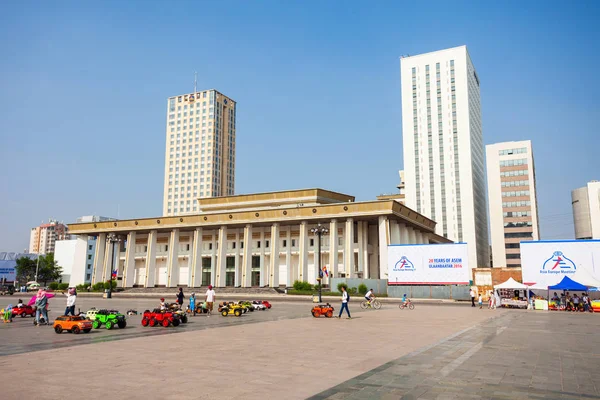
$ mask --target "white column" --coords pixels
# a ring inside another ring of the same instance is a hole
[[[216,287],[226,287],[226,265],[227,243],[227,226],[221,226],[219,230],[218,237],[218,253],[217,266]]]
[[[299,247],[299,273],[298,280],[308,282],[308,225],[306,221],[302,221],[300,225],[300,229],[299,236],[300,234]]]
[[[211,244],[212,248],[211,253],[211,272],[210,283],[214,288],[216,285],[217,257],[217,247],[218,239],[215,238],[219,236],[213,232],[211,235]]]
[[[241,287],[242,285],[242,272],[240,266],[240,236],[239,229],[236,229],[235,238],[236,245],[235,252],[235,259],[234,263],[235,273],[235,279],[234,286],[237,287]],[[243,240],[243,235],[242,238]]]
[[[264,287],[268,286],[269,280],[269,269],[265,262],[265,250],[266,242],[264,228],[260,228],[260,238],[261,246],[259,250],[260,264],[260,272],[259,287]]]
[[[362,241],[363,245],[362,252],[358,257],[362,257],[363,263],[363,278],[368,280],[370,276],[369,265],[369,257],[368,248],[369,230],[368,221],[362,221]]]
[[[379,264],[378,259],[379,259],[378,236],[378,225],[372,224],[368,226],[368,240],[371,244],[371,251],[369,255],[368,254],[369,260],[369,279],[380,279],[379,274]]]
[[[329,266],[330,278],[337,277],[338,275],[338,229],[337,220],[333,219],[330,221],[329,234],[330,234],[329,239],[330,242],[329,247]]]
[[[286,272],[287,276],[286,283],[286,287],[291,287],[293,284],[295,275],[293,270],[292,263],[291,248],[292,250],[291,233],[291,226],[287,226],[286,229]]]
[[[423,244],[430,244],[429,240],[430,238],[430,233],[428,232],[424,232],[426,233],[422,233],[422,236]]]
[[[242,275],[242,287],[251,287],[251,278],[252,266],[251,262],[252,254],[252,225],[248,224],[244,230],[244,241]]]
[[[412,227],[407,227],[408,236],[408,240],[407,243],[410,244],[415,244],[416,242],[416,238],[414,230]]]
[[[127,240],[127,246],[126,251],[125,264],[123,274],[122,286],[125,288],[129,287],[133,287],[134,281],[135,262],[136,232],[132,231],[128,233]]]
[[[102,274],[102,281],[105,282],[111,278],[112,271],[111,270],[114,260],[115,253],[114,252],[115,244],[109,241],[110,242],[106,242],[104,262]]]
[[[354,267],[354,227],[352,218],[347,218],[345,225],[345,235],[344,264],[347,278],[351,278],[355,276]]]
[[[363,272],[364,277],[365,265],[363,254],[365,248],[365,244],[363,240],[364,239],[364,235],[363,231],[364,229],[363,225],[363,221],[357,221],[357,227],[358,249],[358,270],[359,272]]]
[[[390,244],[400,244],[401,242],[400,227],[398,221],[393,220],[389,220],[388,222],[390,229]]]
[[[379,241],[378,239],[379,257],[379,279],[388,279],[388,247],[387,220],[387,216],[379,216],[378,221],[378,233]]]
[[[399,225],[399,229],[400,239],[399,244],[409,244],[408,228],[407,228],[406,224],[402,223],[400,224]]]
[[[106,245],[106,233],[102,233],[97,236],[96,243],[94,260],[92,278],[92,285],[98,282],[102,282],[105,255]]]
[[[279,224],[275,223],[271,226],[271,230],[270,261],[270,266],[269,287],[279,287],[279,245],[280,241]]]
[[[146,265],[146,278],[145,287],[155,287],[156,263],[157,237],[157,230],[153,230],[149,232],[147,244]]]
[[[192,263],[190,268],[191,270],[191,287],[200,287],[202,283],[202,228],[197,228],[194,232],[192,250]]]
[[[170,234],[169,242],[169,246],[167,266],[167,287],[176,287],[179,281],[179,265],[178,261],[179,243],[179,229],[173,229]]]

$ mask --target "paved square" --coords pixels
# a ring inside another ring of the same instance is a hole
[[[280,305],[274,302],[274,307],[288,307],[281,315],[264,313],[238,319],[218,316],[195,319],[195,329],[173,334],[174,329],[132,327],[129,339],[105,341],[100,334],[74,346],[1,356],[0,367],[5,382],[17,381],[25,374],[36,377],[36,385],[46,393],[62,393],[66,381],[87,388],[85,397],[89,399],[159,398],[172,399],[298,399],[312,397],[318,399],[510,399],[599,398],[600,378],[600,341],[596,333],[600,327],[599,315],[475,309],[466,306],[418,305],[415,310],[399,310],[395,305],[385,304],[383,310],[358,312],[356,304],[352,304],[353,320],[316,318],[309,317],[310,303]],[[24,327],[20,332],[34,333],[39,342],[78,340],[83,335],[55,334],[51,329]],[[2,399],[32,399],[38,396],[25,385],[10,385],[3,388]],[[3,327],[0,333],[3,338],[8,338],[15,325]]]

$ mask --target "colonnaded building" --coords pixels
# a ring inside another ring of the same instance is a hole
[[[449,243],[449,240],[435,233],[435,222],[394,200],[383,200],[356,202],[353,196],[320,189],[298,190],[198,199],[199,214],[194,215],[174,216],[101,222],[77,223],[69,225],[70,233],[78,236],[77,246],[87,249],[89,237],[96,237],[96,242],[91,283],[105,281],[115,274],[121,287],[199,287],[211,284],[217,287],[268,287],[291,286],[295,280],[317,282],[318,236],[311,234],[311,229],[319,225],[329,230],[321,239],[321,266],[327,267],[330,277],[387,279],[387,244],[413,244]],[[69,282],[73,285],[83,282]],[[86,268],[83,260],[81,268]]]

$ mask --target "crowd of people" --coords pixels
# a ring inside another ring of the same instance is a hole
[[[560,310],[571,311],[586,311],[593,312],[591,300],[588,293],[584,292],[580,297],[576,293],[572,295],[567,291],[560,294],[560,297],[555,291],[550,299],[557,305]]]

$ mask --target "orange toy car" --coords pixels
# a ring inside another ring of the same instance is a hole
[[[78,334],[82,331],[85,333],[89,333],[92,329],[92,322],[89,320],[81,316],[59,316],[55,321],[53,325],[55,332],[59,334],[66,330],[72,332],[70,333]]]
[[[317,318],[323,315],[328,318],[332,318],[333,316],[334,309],[328,302],[327,304],[323,304],[317,305],[312,308],[311,313],[313,317]]]

